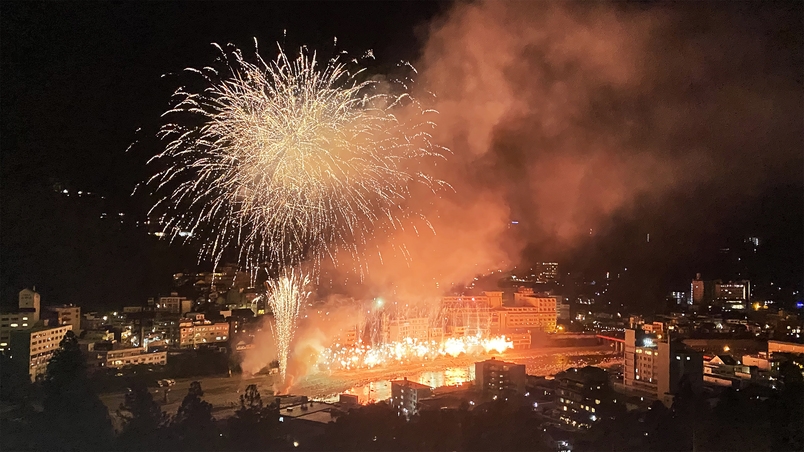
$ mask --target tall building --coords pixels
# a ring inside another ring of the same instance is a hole
[[[155,344],[163,344],[170,347],[175,347],[180,345],[181,331],[180,326],[183,319],[180,315],[168,312],[157,312],[152,322],[151,332],[153,333],[147,340],[145,336],[142,345]]]
[[[524,364],[518,364],[497,360],[492,357],[491,359],[475,363],[475,380],[476,388],[480,390],[483,394],[497,395],[497,396],[511,393],[516,394],[524,394],[527,382],[526,368]]]
[[[605,370],[597,367],[588,366],[583,368],[571,368],[556,375],[555,379],[558,383],[556,391],[557,401],[556,412],[556,418],[569,426],[576,428],[588,428],[601,417],[600,410],[608,401],[608,375]]]
[[[41,326],[26,330],[12,331],[8,353],[11,360],[18,366],[26,368],[32,382],[36,380],[45,374],[48,362],[58,348],[61,341],[66,333],[72,329],[72,324],[63,326],[45,327]]]
[[[624,383],[626,387],[645,393],[651,394],[657,399],[669,406],[672,402],[673,396],[678,390],[682,381],[686,378],[693,387],[698,388],[703,382],[703,357],[701,353],[689,349],[681,342],[671,340],[668,334],[653,327],[653,331],[648,332],[641,329],[626,329],[625,334],[624,365]]]
[[[433,388],[423,384],[411,381],[406,378],[402,380],[397,380],[391,381],[391,406],[395,408],[399,413],[408,417],[417,413],[420,400],[432,396]]]
[[[182,315],[191,311],[193,302],[185,297],[180,297],[175,291],[168,297],[159,297],[156,306],[156,310],[160,312],[165,312],[178,314]]]
[[[494,309],[503,307],[503,291],[486,291],[482,293],[487,297],[490,308]]]
[[[453,297],[443,297],[441,306],[442,326],[444,329],[444,334],[449,336],[478,335],[484,335],[489,332],[491,319],[490,312],[489,297],[485,296],[457,296]]]
[[[515,329],[534,329],[540,331],[551,332],[555,331],[558,316],[557,305],[561,297],[551,296],[542,296],[534,293],[533,289],[520,287],[514,295],[515,306],[505,306],[495,309],[491,312],[491,329],[499,331],[505,331]]]
[[[36,313],[36,317],[34,321],[38,321],[39,320],[38,316],[41,311],[41,299],[40,294],[39,295],[35,290],[25,289],[19,292],[19,310],[31,310]]]
[[[558,266],[560,264],[553,262],[545,262],[541,263],[537,263],[534,267],[534,274],[538,282],[554,282],[559,279]]]
[[[336,344],[340,346],[350,347],[358,344],[361,340],[359,332],[357,326],[348,326],[350,327],[345,327],[339,330],[340,331],[332,336],[332,343]]]
[[[689,300],[691,304],[699,308],[712,306],[716,306],[726,310],[743,311],[749,309],[751,293],[750,281],[746,280],[728,282],[724,283],[720,280],[708,281],[701,280],[701,275],[699,272],[691,283]]]
[[[568,301],[569,300],[565,300],[559,296],[556,310],[557,312],[557,320],[570,320],[571,315],[570,312],[570,305]]]
[[[701,274],[697,272],[696,278],[692,280],[690,290],[690,296],[689,303],[695,305],[701,305],[705,300],[706,294],[705,285],[705,281],[701,280]]]
[[[41,302],[40,295],[34,290],[24,289],[19,292],[18,306],[18,310],[14,312],[10,312],[0,313],[0,351],[5,351],[9,345],[12,332],[30,329],[40,320],[40,310]]]
[[[400,318],[390,319],[383,323],[383,339],[385,343],[400,341],[409,338],[424,341],[428,340],[430,331],[429,320],[427,317],[418,317],[416,318]]]
[[[47,314],[54,322],[50,323],[51,326],[60,325],[71,325],[73,330],[77,335],[80,334],[81,326],[81,309],[79,306],[69,305],[63,305],[59,306],[46,307]]]
[[[724,283],[716,281],[714,285],[714,297],[717,305],[726,309],[740,311],[747,310],[750,305],[750,281],[744,280]]]

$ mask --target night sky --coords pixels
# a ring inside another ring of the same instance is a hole
[[[448,18],[452,3],[405,2],[306,2],[272,3],[262,2],[40,3],[7,1],[0,4],[0,113],[1,183],[0,294],[3,307],[15,303],[17,290],[36,285],[46,303],[78,303],[92,307],[113,307],[140,302],[147,296],[167,291],[171,273],[195,268],[194,249],[157,241],[139,224],[149,204],[144,195],[130,196],[136,184],[148,176],[144,161],[160,149],[154,135],[172,92],[181,82],[175,77],[161,75],[206,65],[216,56],[210,42],[229,43],[251,50],[255,36],[264,52],[280,40],[290,48],[303,44],[328,52],[336,36],[338,47],[353,50],[373,49],[381,63],[421,59],[430,26]],[[724,143],[717,155],[734,154],[722,160],[744,167],[736,172],[722,168],[729,178],[757,170],[754,164],[766,165],[773,174],[752,180],[750,189],[736,190],[716,177],[685,190],[669,190],[659,199],[634,196],[628,211],[610,210],[598,233],[560,249],[549,246],[550,237],[530,232],[519,252],[522,262],[558,259],[566,268],[595,274],[621,266],[639,269],[635,282],[645,286],[634,293],[649,298],[683,285],[697,270],[726,279],[737,277],[732,268],[724,265],[722,248],[735,246],[751,235],[764,240],[754,277],[788,285],[801,284],[804,256],[804,199],[801,107],[777,114],[787,115],[793,128],[767,140],[767,160],[744,159],[738,145]],[[801,104],[802,7],[778,4],[768,8],[740,6],[720,17],[725,28],[735,17],[752,26],[736,31],[750,43],[752,35],[768,40],[773,50],[769,75],[798,87],[798,100]],[[516,144],[506,147],[504,130],[494,153],[497,167],[518,165]],[[533,202],[524,192],[509,202],[512,217],[527,216]],[[646,3],[633,7],[648,10],[668,7]],[[645,244],[645,232],[653,232],[654,241]],[[55,186],[69,190],[71,197],[56,192]],[[695,39],[696,29],[679,38]],[[77,198],[77,191],[94,193]],[[760,153],[748,147],[746,153]]]

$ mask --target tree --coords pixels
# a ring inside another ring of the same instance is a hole
[[[348,414],[341,416],[333,423],[328,424],[325,433],[316,439],[317,443],[311,447],[315,450],[338,451],[369,450],[409,450],[413,447],[404,447],[402,440],[410,441],[414,440],[404,430],[406,422],[405,418],[398,415],[397,411],[384,402],[380,402],[362,407],[350,410]]]
[[[539,423],[530,407],[507,402],[501,399],[476,407],[467,421],[462,423],[463,449],[468,451],[477,450],[528,450],[532,451],[547,450],[552,450]]]
[[[746,392],[728,388],[720,396],[717,404],[712,411],[709,424],[706,428],[706,438],[702,446],[710,450],[751,451],[771,450],[771,441],[768,405],[757,399],[746,396]]]
[[[0,354],[0,380],[2,383],[0,386],[0,400],[15,403],[25,403],[29,398],[32,392],[31,381],[25,365],[18,365],[5,354]]]
[[[770,408],[773,445],[772,450],[804,450],[804,430],[802,426],[804,422],[804,382],[802,382],[801,369],[796,362],[790,360],[783,363],[780,367],[780,376],[784,385],[781,393],[777,393],[768,401]],[[801,354],[797,361],[801,362]]]
[[[48,427],[42,430],[43,447],[50,450],[108,450],[112,442],[113,430],[108,410],[95,393],[91,390],[86,373],[85,359],[79,347],[77,337],[72,331],[68,331],[60,343],[60,347],[49,361],[43,387],[44,395],[41,425]]]
[[[158,434],[167,421],[167,415],[162,412],[158,403],[154,401],[152,395],[145,384],[140,381],[135,381],[125,396],[125,400],[117,411],[118,416],[122,419],[122,429],[117,441],[124,450],[151,450],[158,444]]]
[[[278,432],[279,426],[279,405],[278,400],[266,407],[256,386],[252,384],[247,387],[245,391],[240,397],[240,407],[229,420],[230,437],[232,445],[235,450],[253,450],[263,448],[273,448],[284,445]]]
[[[219,440],[219,435],[217,431],[216,422],[211,413],[212,405],[202,399],[204,393],[200,382],[195,381],[190,384],[189,390],[170,425],[171,436],[175,443],[173,447],[188,450],[209,450],[214,449]]]

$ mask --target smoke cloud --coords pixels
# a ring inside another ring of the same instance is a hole
[[[755,5],[687,4],[673,6],[550,2],[489,2],[459,3],[428,25],[420,59],[413,64],[418,70],[416,98],[435,94],[434,106],[440,113],[434,141],[452,150],[431,170],[454,189],[435,193],[414,193],[410,202],[428,218],[366,245],[368,272],[360,276],[351,273],[348,265],[324,269],[319,285],[360,298],[382,296],[410,303],[434,301],[452,286],[493,270],[528,263],[528,259],[557,259],[576,249],[586,236],[607,233],[616,219],[652,217],[652,222],[713,221],[717,210],[697,209],[699,217],[691,217],[689,207],[667,199],[687,199],[704,190],[710,200],[707,205],[730,204],[755,194],[764,184],[802,180],[801,40],[795,33],[797,16],[787,6],[752,12]]]
[[[800,42],[791,42],[784,9],[756,14],[695,4],[674,8],[577,3],[490,1],[457,5],[430,24],[420,60],[414,64],[419,71],[418,89],[436,94],[435,108],[440,112],[435,140],[451,149],[447,162],[434,168],[435,174],[455,187],[453,192],[418,197],[435,233],[420,225],[390,237],[380,237],[380,252],[367,277],[370,286],[401,291],[436,294],[475,275],[523,261],[525,250],[547,260],[574,250],[582,237],[606,232],[614,218],[656,215],[668,221],[683,221],[689,217],[664,205],[666,198],[707,190],[709,195],[727,202],[750,195],[767,181],[801,180],[802,154],[799,54],[789,60]],[[651,212],[636,210],[647,205]]]

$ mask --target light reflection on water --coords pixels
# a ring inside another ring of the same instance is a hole
[[[570,367],[580,367],[588,365],[597,365],[606,366],[617,361],[612,361],[610,355],[589,355],[569,356],[561,354],[547,356],[523,357],[511,359],[511,361],[526,365],[526,370],[529,375],[551,375]],[[420,372],[407,375],[407,379],[435,388],[447,386],[458,386],[464,383],[475,381],[475,368],[472,364],[464,366],[447,367],[443,369]],[[346,394],[357,395],[360,405],[389,399],[391,395],[391,380],[379,380],[363,385],[357,386],[341,392]],[[338,402],[339,394],[328,394],[314,399],[329,402]]]
[[[427,371],[415,374],[407,377],[409,380],[424,384],[434,388],[449,386],[458,386],[463,383],[473,381],[475,377],[475,372],[474,365],[462,367],[452,367],[436,371]],[[369,383],[366,385],[355,387],[342,392],[346,394],[357,395],[360,403],[365,404],[390,399],[391,395],[391,380],[382,380]],[[334,394],[319,398],[321,401],[334,402],[338,401],[338,394]]]

